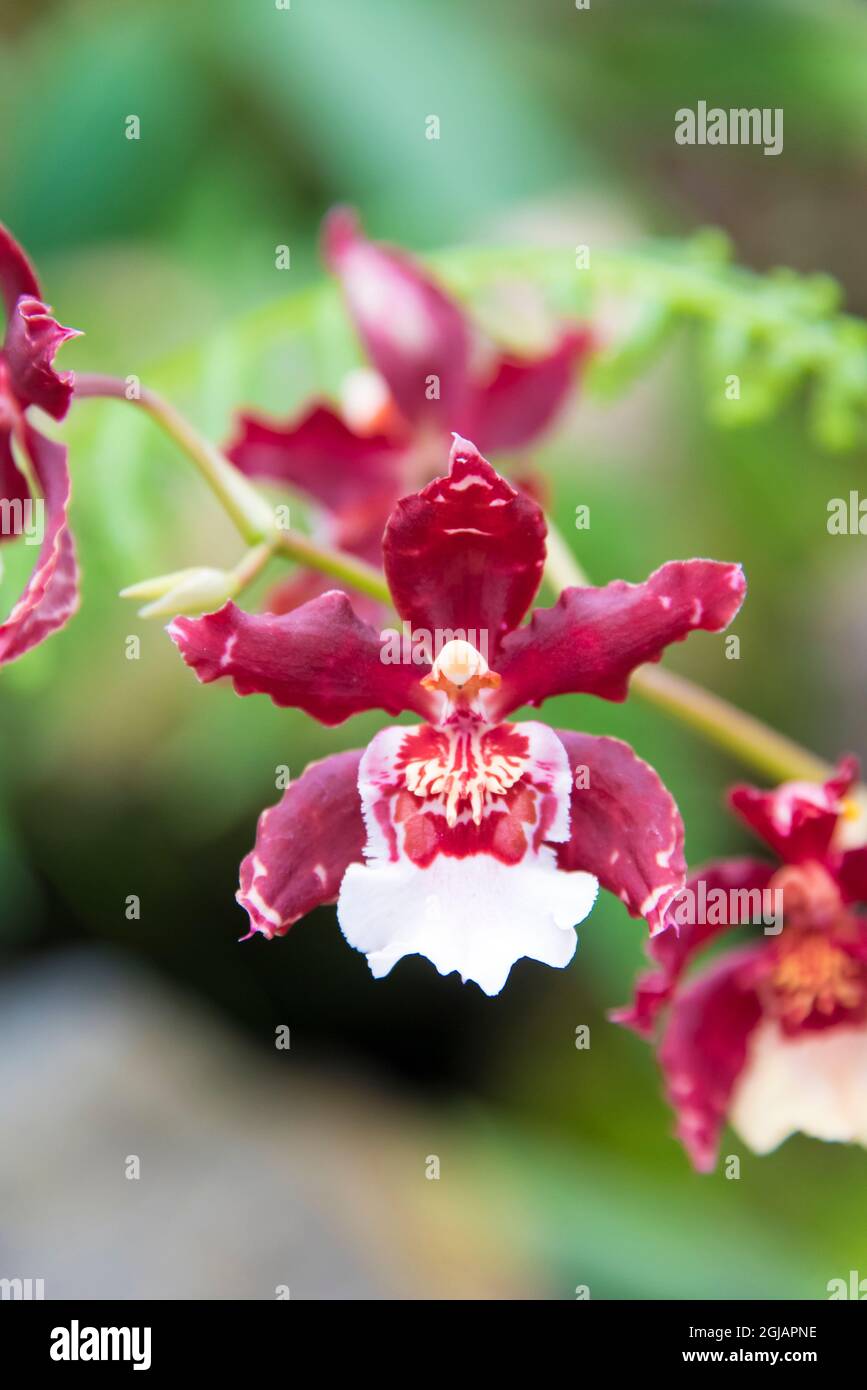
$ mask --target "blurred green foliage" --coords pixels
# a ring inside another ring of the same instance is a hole
[[[529,272],[556,311],[582,310],[619,326],[590,386],[533,463],[550,477],[554,514],[594,579],[638,578],[666,559],[697,554],[743,561],[752,590],[740,617],[741,661],[726,663],[719,638],[698,637],[666,659],[827,756],[865,746],[864,540],[827,536],[827,499],[865,485],[863,450],[829,456],[820,445],[858,442],[864,389],[864,328],[838,316],[825,279],[750,278],[695,232],[711,222],[725,229],[741,265],[835,275],[856,312],[867,307],[861,239],[867,130],[863,99],[867,11],[853,0],[593,5],[588,13],[554,1],[408,5],[396,0],[296,0],[283,12],[268,0],[120,6],[97,0],[33,7],[7,3],[0,14],[0,214],[37,257],[49,300],[88,336],[64,351],[64,366],[143,376],[219,441],[240,404],[287,414],[314,393],[332,392],[359,354],[334,289],[320,285],[314,242],[322,213],[333,201],[357,202],[372,233],[435,253],[432,264],[478,314],[510,319],[509,283]],[[823,1296],[827,1279],[865,1265],[864,1154],[798,1139],[764,1161],[744,1155],[741,1181],[694,1177],[673,1141],[650,1052],[605,1022],[605,1009],[627,997],[643,934],[615,901],[603,900],[583,928],[577,960],[565,973],[523,964],[494,1004],[415,960],[375,984],[324,909],[279,944],[234,945],[243,921],[231,898],[259,808],[276,798],[273,772],[366,740],[380,722],[373,716],[332,732],[262,702],[196,686],[158,625],[145,625],[115,597],[121,585],[186,564],[233,562],[241,545],[210,498],[145,417],[120,403],[82,402],[62,432],[72,448],[76,525],[84,567],[84,609],[67,630],[0,677],[0,930],[9,961],[84,939],[120,946],[188,984],[265,1045],[287,1017],[309,1056],[352,1068],[362,1059],[448,1121],[484,1213],[560,1297],[587,1281],[597,1296]],[[647,709],[571,698],[550,703],[549,721],[627,737],[673,788],[684,813],[692,862],[741,849],[747,842],[720,810],[723,788],[743,771]],[[674,110],[697,101],[785,107],[785,154],[675,146]],[[728,371],[741,371],[747,386],[736,432],[719,384]],[[557,251],[588,242],[593,270],[585,285]],[[0,594],[8,604],[29,556],[11,556]],[[128,892],[142,894],[142,922],[126,922],[122,905]],[[291,245],[292,272],[275,270],[274,246]],[[442,141],[424,141],[427,114],[441,116]],[[814,381],[812,430],[797,383]],[[590,1053],[572,1045],[579,1023],[591,1024]],[[126,661],[124,639],[141,635],[141,661]],[[590,531],[573,530],[577,505],[590,505]],[[123,137],[129,113],[143,122],[140,142]],[[526,245],[517,260],[491,248]]]

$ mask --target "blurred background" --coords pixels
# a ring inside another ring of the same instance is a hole
[[[280,1285],[299,1298],[573,1297],[581,1285],[595,1298],[825,1297],[827,1281],[867,1267],[864,1153],[798,1138],[761,1161],[726,1134],[721,1153],[741,1155],[741,1179],[695,1176],[674,1140],[651,1051],[604,1019],[627,996],[642,956],[643,929],[606,895],[581,929],[577,958],[561,973],[524,961],[495,1001],[413,957],[379,983],[341,937],[332,908],[317,911],[281,941],[237,943],[246,922],[232,895],[261,808],[276,799],[274,772],[365,741],[382,721],[366,716],[336,730],[192,679],[162,630],[116,598],[123,584],[194,563],[234,564],[240,543],[189,467],[146,418],[124,403],[80,402],[62,431],[72,450],[75,525],[84,569],[83,610],[64,632],[0,675],[0,1276],[45,1278],[47,1297],[273,1298]],[[834,274],[853,312],[867,313],[863,228],[867,195],[867,9],[855,0],[622,0],[578,12],[570,0],[404,3],[399,0],[226,0],[185,5],[3,1],[0,14],[0,215],[34,256],[57,315],[88,335],[63,351],[63,367],[143,376],[219,442],[241,404],[286,415],[315,392],[333,393],[359,353],[338,298],[318,267],[317,225],[335,201],[357,204],[371,233],[428,254],[472,308],[521,337],[523,299],[460,247],[551,246],[609,248],[722,227],[742,265]],[[639,579],[664,560],[699,555],[744,562],[752,592],[737,625],[741,660],[725,661],[721,639],[700,635],[665,658],[827,757],[866,747],[864,540],[827,535],[827,502],[865,484],[863,450],[830,455],[811,442],[799,400],[763,422],[729,431],[710,421],[688,331],[616,402],[581,392],[531,462],[549,478],[553,509],[593,579]],[[721,808],[725,787],[745,772],[648,708],[563,698],[545,708],[550,723],[625,736],[657,767],[683,808],[691,864],[748,846]],[[785,149],[678,147],[673,112],[699,102],[785,109]],[[0,603],[10,608],[31,552],[8,563]],[[626,320],[636,307],[625,297],[587,311]],[[590,505],[590,530],[573,529],[577,505]],[[440,116],[441,140],[424,139],[427,115]],[[291,246],[291,270],[274,268],[279,244]],[[124,916],[129,894],[141,896],[141,920]],[[127,116],[140,117],[141,139],[124,138]],[[127,636],[141,637],[141,659],[126,659]],[[574,1046],[580,1024],[590,1025],[590,1050]],[[129,1155],[142,1161],[137,1182],[124,1176]],[[279,1027],[291,1029],[291,1049],[274,1047]]]

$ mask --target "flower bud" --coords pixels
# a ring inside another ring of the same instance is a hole
[[[152,600],[139,610],[142,617],[170,617],[178,615],[212,612],[221,607],[236,591],[236,579],[230,572],[208,567],[194,567],[147,580],[121,590],[121,598]]]

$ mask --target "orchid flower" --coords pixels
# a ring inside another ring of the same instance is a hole
[[[366,955],[374,977],[385,976],[404,955],[419,954],[495,995],[520,957],[564,967],[576,951],[575,927],[591,909],[600,884],[656,930],[684,880],[683,829],[677,806],[655,772],[622,741],[552,728],[541,722],[506,722],[515,709],[572,691],[623,701],[631,671],[697,629],[721,631],[738,611],[746,589],[740,567],[701,559],[665,564],[643,583],[571,588],[519,627],[537,591],[545,560],[545,521],[539,505],[499,476],[471,443],[455,436],[448,474],[399,502],[388,523],[383,543],[385,572],[396,609],[413,639],[396,659],[394,634],[378,631],[358,616],[345,592],[333,590],[284,615],[249,615],[231,603],[209,616],[176,619],[168,628],[183,657],[204,683],[227,677],[238,694],[266,693],[278,707],[298,707],[329,726],[369,709],[415,712],[424,722],[383,728],[364,750],[339,753],[311,766],[260,819],[255,848],[242,864],[239,897],[254,931],[273,939],[318,905],[334,901],[346,941]]]
[[[30,407],[37,407],[57,421],[65,418],[73,391],[73,373],[57,373],[51,364],[59,347],[78,333],[57,323],[42,300],[38,280],[22,248],[0,223],[0,288],[6,312],[6,333],[0,351],[0,543],[23,534],[40,546],[32,576],[7,619],[0,623],[0,665],[16,660],[65,624],[78,607],[77,563],[67,515],[70,491],[66,449],[37,431],[29,417]]]
[[[668,908],[666,928],[648,944],[656,969],[640,978],[632,1005],[614,1013],[615,1020],[650,1038],[662,1011],[667,1015],[658,1053],[668,1096],[677,1116],[676,1132],[697,1170],[710,1171],[715,1164],[720,1132],[727,1121],[754,1152],[767,1154],[796,1131],[826,1140],[867,1142],[867,918],[857,909],[867,903],[867,848],[845,848],[850,789],[857,775],[857,762],[850,757],[825,784],[789,782],[768,793],[746,785],[733,790],[730,800],[735,813],[771,848],[781,864],[750,857],[718,862],[697,873]],[[764,921],[766,933],[761,941],[738,941],[690,978],[683,977],[700,950],[729,927]]]
[[[352,212],[336,208],[325,221],[322,240],[325,263],[338,275],[351,316],[373,367],[349,374],[341,413],[320,402],[284,425],[250,414],[242,415],[226,456],[246,475],[282,483],[306,496],[323,511],[323,541],[379,565],[384,525],[399,498],[434,477],[453,429],[474,439],[483,452],[513,451],[529,445],[546,429],[572,389],[577,368],[590,349],[590,334],[585,328],[566,328],[546,354],[527,358],[501,354],[483,340],[460,309],[403,253],[365,239]],[[307,570],[280,585],[268,599],[271,611],[284,612],[324,590],[323,577]]]

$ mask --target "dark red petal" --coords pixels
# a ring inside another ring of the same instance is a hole
[[[501,637],[520,621],[538,588],[545,562],[545,520],[539,506],[504,480],[469,442],[456,436],[451,450],[449,474],[399,502],[387,525],[383,548],[386,575],[398,613],[415,628],[486,632],[491,661]]]
[[[428,422],[442,430],[452,429],[467,399],[470,334],[460,309],[406,256],[394,248],[377,245],[364,237],[355,214],[347,208],[336,208],[325,219],[322,240],[325,262],[339,277],[358,332],[374,364],[385,379],[402,415],[417,427]],[[436,378],[436,393],[432,391],[431,379]]]
[[[361,750],[351,750],[309,765],[300,778],[288,787],[279,803],[260,815],[254,849],[242,861],[237,900],[250,916],[251,929],[271,938],[284,935],[292,924],[317,906],[335,901],[348,864],[362,862],[366,837],[357,782]]]
[[[385,435],[358,436],[327,406],[317,405],[301,418],[280,426],[248,413],[238,418],[236,435],[226,451],[227,457],[248,476],[275,480],[298,490],[333,511],[362,502],[373,492],[387,495],[392,506],[402,490],[403,467],[407,451],[405,445]],[[382,519],[382,529],[389,514],[387,509]]]
[[[230,602],[217,612],[200,618],[176,618],[168,629],[184,659],[204,684],[228,676],[238,694],[266,693],[277,706],[301,708],[325,724],[334,725],[359,712],[379,708],[393,716],[408,708],[428,719],[434,711],[432,699],[419,683],[427,668],[407,663],[389,664],[381,659],[385,648],[377,630],[357,617],[347,594],[334,590],[282,616],[247,614]]]
[[[837,877],[838,882],[845,901],[867,903],[867,846],[844,852]]]
[[[751,947],[724,958],[675,997],[658,1056],[666,1084],[667,1097],[677,1116],[676,1136],[682,1142],[696,1170],[710,1172],[716,1163],[718,1144],[734,1087],[745,1063],[750,1035],[762,1017],[758,996],[746,984],[751,966],[764,948]]]
[[[492,718],[499,718],[523,704],[538,705],[555,694],[591,693],[616,702],[626,698],[629,676],[638,665],[659,660],[665,648],[696,630],[719,632],[730,623],[743,602],[746,586],[741,566],[699,559],[666,563],[641,584],[614,581],[603,588],[578,587],[565,590],[553,608],[534,611],[530,624],[505,638],[496,668],[502,677],[502,687],[491,699]]]
[[[710,895],[720,889],[728,895],[738,890],[761,891],[767,887],[775,870],[775,865],[756,859],[745,857],[711,864],[691,875],[682,894],[676,895],[669,907],[664,930],[652,937],[648,944],[647,952],[658,968],[639,976],[632,1004],[610,1012],[610,1019],[648,1037],[653,1031],[660,1011],[668,1002],[688,963],[714,936],[749,919],[749,912],[744,915],[728,911],[745,901],[727,897],[725,909],[713,912],[714,921],[692,922],[683,919],[686,895],[690,896],[696,910],[692,915],[699,916],[701,904],[712,901]]]
[[[558,730],[558,735],[567,750],[573,777],[569,842],[556,848],[559,867],[569,870],[586,870],[597,877],[602,887],[618,896],[633,916],[646,918],[653,932],[662,928],[666,906],[684,882],[683,827],[677,806],[655,771],[621,740]],[[576,769],[586,769],[586,774],[576,780]]]
[[[552,421],[575,386],[578,364],[589,354],[593,337],[588,329],[568,329],[550,353],[536,358],[500,357],[487,384],[476,387],[464,415],[457,422],[461,433],[475,440],[484,454],[522,448],[538,437]]]
[[[74,376],[72,372],[57,373],[52,365],[55,354],[64,342],[79,335],[77,330],[64,327],[52,318],[47,307],[37,299],[22,296],[18,301],[8,321],[4,353],[12,391],[21,407],[36,405],[56,420],[65,418],[73,392]]]
[[[832,837],[844,807],[845,797],[858,775],[858,761],[853,756],[842,759],[835,774],[823,784],[804,782],[788,782],[768,792],[746,785],[734,788],[730,794],[730,804],[743,821],[787,863],[799,863],[810,859],[823,860],[829,852]]]
[[[45,531],[33,573],[24,591],[7,620],[0,625],[0,665],[13,661],[38,644],[65,624],[78,607],[78,571],[73,540],[68,527],[67,513],[70,489],[66,449],[24,424],[23,439],[34,474],[44,498]]]
[[[15,305],[20,296],[30,296],[38,299],[41,293],[36,273],[23,250],[6,227],[0,222],[0,290],[5,306],[7,319],[11,317]]]
[[[30,499],[30,491],[27,481],[16,464],[11,447],[11,436],[8,430],[0,429],[0,503],[5,502],[23,505]],[[18,533],[15,526],[11,523],[15,516],[14,509],[10,509],[10,523],[4,525],[5,516],[0,513],[0,542],[17,538]]]

